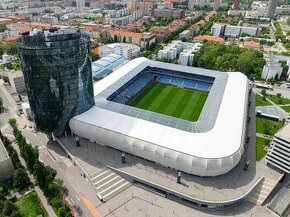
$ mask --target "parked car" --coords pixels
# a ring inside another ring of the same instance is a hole
[[[247,171],[250,163],[251,162],[247,161],[244,166],[244,170]]]

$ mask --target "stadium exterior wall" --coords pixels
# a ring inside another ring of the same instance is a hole
[[[200,176],[216,176],[224,174],[228,172],[236,166],[240,160],[244,150],[244,145],[241,143],[240,149],[235,153],[233,155],[222,158],[212,159],[203,158],[179,152],[144,141],[103,128],[91,125],[87,123],[79,121],[75,119],[71,119],[70,126],[73,133],[101,145],[111,147],[143,158],[183,172]]]

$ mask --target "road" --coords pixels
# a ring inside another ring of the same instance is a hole
[[[3,133],[10,139],[14,140],[11,129],[8,123],[7,123],[10,118],[15,117],[19,128],[22,132],[25,137],[26,137],[27,141],[34,145],[38,145],[40,155],[40,159],[45,165],[49,165],[57,171],[58,173],[57,177],[64,181],[64,185],[68,188],[69,192],[68,198],[72,203],[74,207],[81,207],[77,210],[82,210],[80,216],[91,216],[90,212],[80,199],[80,197],[68,180],[64,174],[66,169],[63,165],[60,160],[57,161],[49,152],[46,146],[49,141],[46,135],[42,133],[33,131],[35,129],[28,127],[33,125],[33,123],[24,118],[19,116],[16,114],[17,106],[15,102],[12,97],[5,88],[2,81],[0,79],[0,95],[3,99],[4,112],[0,116],[0,128]],[[44,201],[41,194],[42,193],[40,189],[35,189],[38,195],[43,203],[44,207],[48,206]],[[56,215],[50,214],[51,217]],[[50,210],[50,208],[47,209]]]

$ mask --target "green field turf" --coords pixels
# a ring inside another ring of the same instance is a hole
[[[208,95],[208,93],[173,86],[165,84],[157,83],[148,83],[139,93],[133,97],[128,101],[127,105],[155,112],[183,119],[194,122],[198,120],[199,117]]]

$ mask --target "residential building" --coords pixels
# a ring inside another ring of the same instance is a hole
[[[129,31],[120,30],[106,29],[102,31],[102,34],[108,36],[112,37],[114,39],[116,38],[118,42],[123,42],[136,44],[141,46],[141,48],[143,48],[147,46],[151,46],[155,41],[155,34],[149,33],[150,32],[141,33],[127,32]]]
[[[99,53],[100,57],[105,57],[109,55],[110,54],[116,54],[120,55],[129,60],[135,58],[139,56],[141,52],[140,47],[136,45],[127,43],[114,43],[112,44],[107,44],[99,47]]]
[[[208,22],[211,18],[217,14],[217,12],[215,11],[211,11],[211,13],[210,11],[206,17],[205,16],[205,21]]]
[[[116,10],[111,11],[110,10],[106,16],[106,22],[120,26],[127,25],[125,24],[131,23],[143,17],[143,11],[141,8],[136,10],[130,11],[129,8],[123,8],[123,9],[115,11]]]
[[[40,18],[40,22],[47,23],[52,24],[50,25],[55,25],[59,24],[58,18],[53,16],[45,15]]]
[[[189,30],[185,30],[179,34],[179,39],[190,39],[192,36],[192,32]]]
[[[22,71],[10,71],[8,75],[10,84],[11,84],[11,86],[16,93],[19,94],[26,91],[25,83],[24,78]]]
[[[9,156],[3,143],[1,139],[0,140],[0,174],[0,180],[1,182],[6,180],[12,177],[13,175],[14,169],[11,158]]]
[[[47,133],[53,133],[58,136],[68,130],[68,122],[71,117],[86,111],[91,108],[94,104],[91,60],[89,52],[90,46],[90,38],[87,32],[77,29],[50,29],[50,30],[31,32],[28,34],[23,34],[18,43],[20,60],[21,60],[23,72],[26,84],[28,98],[31,109],[32,117],[36,125],[36,128]]]
[[[264,57],[266,61],[266,64],[264,65],[262,73],[261,78],[267,80],[274,79],[276,77],[280,78],[281,74],[282,74],[283,68],[281,67],[281,63],[280,63],[278,58],[271,54],[264,56]]]
[[[215,0],[213,4],[213,11],[218,11],[221,5],[221,0]]]
[[[245,40],[244,44],[242,45],[246,48],[249,48],[256,49],[260,50],[261,49],[261,45],[259,41],[251,40]]]
[[[258,27],[248,26],[236,26],[224,24],[215,23],[212,27],[211,30],[211,34],[215,36],[222,36],[224,35],[234,37],[240,36],[241,34],[245,34],[253,36],[255,36],[258,34],[259,30],[259,28]]]
[[[157,9],[153,9],[153,16],[156,17],[171,17],[179,19],[184,17],[185,15],[185,11],[182,9],[161,9],[155,8]]]
[[[189,10],[193,10],[194,7],[200,7],[209,6],[210,4],[210,0],[189,0],[188,3],[188,8]]]
[[[265,13],[266,12],[267,4],[266,2],[258,1],[254,1],[251,5],[251,10],[263,12],[261,13]]]
[[[173,60],[178,58],[179,60],[178,59],[179,64],[183,65],[187,65],[192,66],[194,54],[193,54],[201,49],[202,45],[201,43],[192,43],[184,42],[177,40],[178,41],[173,41],[169,44],[165,46],[162,50],[159,50],[158,54],[158,58],[161,59]],[[179,55],[179,59],[178,57]]]

